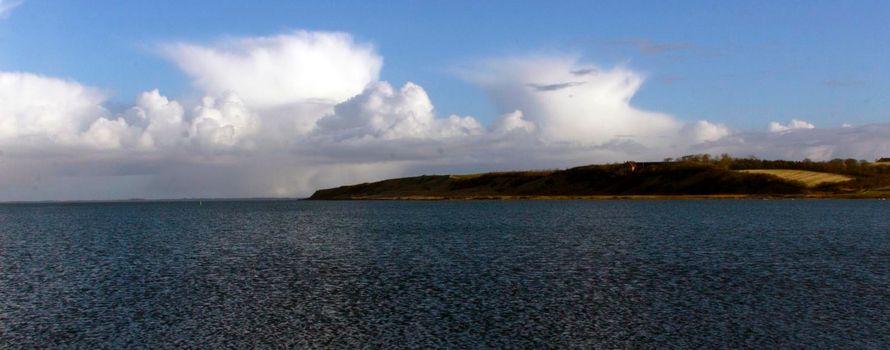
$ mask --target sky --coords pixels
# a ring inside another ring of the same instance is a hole
[[[659,159],[693,153],[719,153],[775,159],[872,159],[890,154],[890,25],[886,20],[890,6],[886,1],[607,2],[569,1],[388,1],[384,2],[178,1],[127,2],[104,0],[82,1],[0,0],[0,201],[37,200],[214,197],[300,197],[320,188],[397,176],[535,168],[560,168],[590,163]]]

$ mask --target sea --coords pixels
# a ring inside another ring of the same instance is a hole
[[[331,348],[582,349],[605,348],[890,348],[890,202],[875,200],[656,200],[562,201],[331,201],[273,200],[265,201],[205,201],[0,204],[0,348],[160,349],[171,348]]]

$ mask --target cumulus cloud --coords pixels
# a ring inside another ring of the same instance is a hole
[[[142,94],[137,98],[136,105],[126,112],[132,119],[145,126],[144,131],[140,138],[140,145],[145,148],[168,147],[177,146],[185,143],[189,136],[188,129],[185,119],[184,109],[178,102],[169,100],[156,89]]]
[[[255,196],[307,195],[315,187],[334,186],[347,180],[364,181],[434,169],[450,172],[536,167],[561,167],[590,162],[673,155],[679,145],[713,140],[727,134],[724,126],[704,121],[685,124],[663,114],[638,110],[629,102],[643,78],[626,69],[605,70],[554,59],[540,71],[525,71],[534,65],[518,60],[510,67],[527,78],[489,81],[493,92],[504,97],[494,101],[507,111],[487,127],[471,116],[439,115],[424,88],[410,82],[397,89],[387,82],[370,79],[362,89],[336,103],[307,95],[286,98],[287,106],[251,105],[237,88],[206,89],[207,95],[197,103],[185,104],[151,90],[140,94],[132,107],[115,116],[101,107],[105,97],[97,90],[62,80],[18,74],[35,80],[0,90],[0,97],[24,102],[5,119],[16,121],[15,136],[5,136],[6,141],[36,134],[48,141],[86,149],[81,154],[43,164],[14,150],[5,157],[7,164],[15,164],[19,171],[30,169],[59,184],[71,176],[115,177],[126,176],[131,180],[119,182],[131,196]],[[61,103],[44,125],[17,126],[41,106],[53,106],[54,101]],[[14,95],[31,91],[59,91],[49,94]],[[347,172],[346,178],[329,172]],[[22,88],[40,83],[39,89]]]
[[[110,115],[102,106],[106,96],[100,90],[84,86],[79,83],[27,73],[9,72],[0,72],[0,144],[9,144],[45,146],[51,144],[70,144],[78,142],[79,134],[88,129],[93,120]]]
[[[10,12],[16,7],[22,4],[24,0],[0,0],[0,19],[3,19],[9,16]]]
[[[567,142],[579,145],[602,146],[633,143],[635,149],[651,149],[674,150],[687,144],[713,140],[729,133],[725,126],[703,121],[688,124],[666,114],[643,110],[632,105],[631,101],[645,79],[641,74],[623,67],[606,69],[579,62],[577,58],[569,56],[549,56],[545,57],[514,57],[490,60],[477,67],[467,69],[462,73],[465,78],[487,90],[502,113],[516,110],[521,111],[523,119],[535,125],[537,131],[544,140],[551,142]]]
[[[645,77],[626,67],[605,68],[579,62],[574,57],[519,57],[491,60],[463,72],[466,79],[486,89],[502,115],[486,126],[472,116],[440,115],[422,86],[409,82],[399,87],[377,79],[382,61],[370,44],[357,42],[344,33],[294,32],[277,36],[227,39],[215,44],[173,44],[164,46],[164,53],[189,75],[205,97],[192,102],[173,99],[154,89],[138,95],[130,108],[115,114],[103,107],[106,96],[101,90],[67,80],[24,73],[0,72],[0,200],[29,199],[56,199],[303,196],[318,188],[406,175],[562,167],[595,162],[658,159],[696,152],[723,153],[783,158],[875,157],[889,152],[890,128],[884,124],[836,129],[805,129],[813,125],[797,120],[769,127],[772,132],[733,132],[724,125],[704,120],[687,122],[666,114],[637,108],[631,102]]]
[[[60,152],[74,148],[105,150],[127,149],[160,150],[196,144],[207,147],[229,147],[242,144],[244,139],[255,134],[260,123],[252,111],[248,110],[234,93],[226,93],[219,97],[205,97],[189,114],[179,102],[169,99],[156,90],[145,92],[138,97],[134,106],[115,117],[102,106],[106,98],[101,91],[75,82],[25,73],[0,72],[0,144],[5,150],[5,154]]]
[[[387,82],[380,82],[371,85],[361,94],[336,106],[333,113],[318,121],[317,135],[331,137],[336,140],[355,139],[378,139],[391,140],[408,138],[423,139],[437,139],[445,137],[455,137],[479,134],[484,129],[474,118],[453,115],[446,118],[439,118],[435,115],[433,105],[424,89],[413,83],[407,83],[397,91]]]
[[[677,131],[682,125],[665,114],[646,111],[631,106],[630,101],[644,79],[637,73],[621,67],[608,70],[580,64],[572,57],[523,57],[492,60],[466,74],[466,78],[487,90],[500,110],[504,113],[515,110],[522,111],[523,117],[537,125],[543,138],[550,141],[567,141],[582,144],[602,144],[618,138],[630,139],[644,144],[661,139],[667,134]],[[584,71],[595,72],[598,74],[575,74]]]
[[[685,140],[689,140],[694,144],[696,144],[711,141],[715,141],[727,136],[731,133],[728,127],[722,124],[713,123],[705,120],[701,120],[692,123],[688,123],[682,128],[681,133]]]
[[[204,45],[185,43],[170,44],[162,46],[162,52],[192,78],[194,84],[209,95],[220,95],[227,92],[236,92],[250,107],[263,108],[278,107],[310,101],[317,101],[334,104],[345,100],[360,93],[369,83],[377,80],[383,62],[372,45],[357,43],[346,33],[297,31],[280,35],[259,37],[233,38],[221,41],[214,45]]]
[[[123,118],[109,119],[102,117],[93,122],[90,126],[88,130],[81,134],[81,141],[88,145],[98,149],[108,150],[134,146],[142,133],[140,129],[129,125]]]
[[[537,130],[537,126],[532,122],[525,119],[523,113],[518,110],[513,110],[515,111],[503,115],[493,124],[492,131],[494,135],[501,136],[514,133],[531,134]]]
[[[794,129],[794,132],[743,132],[720,139],[714,142],[706,143],[693,147],[692,151],[712,153],[727,153],[739,156],[753,155],[767,159],[793,159],[800,160],[806,158],[814,160],[828,160],[836,158],[850,158],[871,160],[887,156],[890,152],[890,124],[873,124],[867,125],[832,128],[817,128],[807,127]]]
[[[792,130],[803,129],[812,129],[816,126],[803,120],[793,119],[789,123],[785,124],[782,124],[778,122],[770,122],[768,129],[771,132],[776,133],[787,132]]]
[[[198,142],[205,145],[230,147],[240,144],[258,131],[261,123],[255,113],[248,109],[238,95],[233,92],[228,92],[217,98],[209,96],[203,98],[200,105],[195,108],[189,134],[195,138]]]
[[[120,117],[120,123],[125,123],[128,119],[132,124],[131,128],[136,127],[141,131],[137,137],[138,141],[129,144],[144,150],[167,150],[179,147],[192,147],[189,151],[211,150],[231,150],[235,148],[253,148],[261,125],[260,119],[256,113],[245,106],[241,99],[234,92],[227,92],[219,96],[206,96],[189,111],[179,102],[168,98],[155,89],[141,94],[137,99],[135,104]]]
[[[116,116],[102,107],[106,97],[102,91],[70,81],[24,73],[0,72],[0,166],[5,170],[0,178],[0,199],[103,198],[112,193],[119,197],[234,196],[273,196],[305,194],[314,187],[358,178],[391,175],[401,170],[400,161],[443,154],[431,141],[481,133],[485,130],[472,116],[437,116],[424,89],[410,82],[398,91],[377,79],[382,61],[371,45],[354,41],[348,34],[320,32],[291,32],[280,36],[226,39],[214,45],[173,44],[163,46],[164,53],[194,79],[195,85],[207,95],[194,104],[168,98],[155,89],[139,94],[133,106]],[[391,152],[379,157],[365,150],[370,146],[349,143],[375,141],[379,151],[390,145],[416,143],[410,155]],[[71,180],[72,176],[110,183],[103,194],[85,190],[98,188]],[[49,184],[75,183],[85,191],[63,190]],[[338,145],[356,156],[337,158]]]

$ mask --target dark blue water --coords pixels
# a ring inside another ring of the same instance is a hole
[[[449,202],[309,202],[303,201],[77,204],[45,205],[0,205],[0,348],[61,347],[90,348],[257,347],[338,348],[600,348],[781,347],[890,348],[890,202],[863,201],[619,201]]]

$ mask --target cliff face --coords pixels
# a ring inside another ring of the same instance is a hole
[[[410,177],[320,190],[315,192],[309,199],[361,199],[414,197],[461,198],[477,196],[581,196],[604,195],[703,195],[726,194],[801,194],[807,189],[800,183],[783,180],[773,176],[733,171],[710,164],[662,163],[628,163],[624,164],[583,166],[560,171],[544,172],[510,172],[452,176],[445,175]]]

